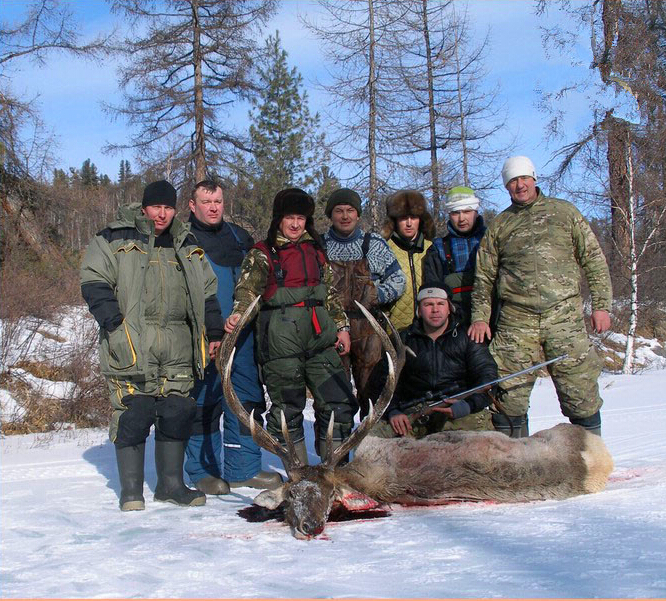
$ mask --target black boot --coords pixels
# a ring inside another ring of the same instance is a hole
[[[592,434],[596,435],[601,436],[601,419],[600,412],[598,411],[591,416],[584,418],[569,418],[569,421],[573,424],[579,425],[583,427]]]
[[[492,416],[492,420],[495,430],[513,438],[520,438],[529,436],[527,416],[526,414],[518,416],[508,416],[498,413],[494,413]]]
[[[308,456],[305,442],[306,441],[302,440],[294,444],[296,455],[303,466],[308,465]],[[286,471],[287,466],[283,463]]]
[[[155,440],[155,463],[158,478],[154,496],[155,501],[168,502],[183,506],[200,506],[205,504],[206,500],[205,494],[199,491],[190,489],[183,484],[183,468],[185,448],[185,441],[171,441]]]
[[[119,504],[121,511],[145,510],[145,501],[143,496],[144,470],[145,442],[138,445],[132,446],[120,447],[116,446],[116,455],[121,491]]]

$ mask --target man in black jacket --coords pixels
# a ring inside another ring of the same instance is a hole
[[[475,343],[470,339],[452,311],[450,296],[440,283],[422,285],[417,296],[418,314],[410,327],[401,334],[404,343],[413,351],[415,356],[408,353],[395,393],[382,421],[373,430],[373,435],[390,437],[411,435],[420,438],[428,434],[445,430],[493,430],[488,406],[492,401],[487,393],[475,394],[446,406],[438,407],[428,418],[412,424],[405,411],[414,404],[414,400],[423,397],[429,392],[453,395],[497,378],[497,366],[486,345]]]

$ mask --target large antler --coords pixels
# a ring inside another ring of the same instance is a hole
[[[218,371],[222,376],[223,389],[227,403],[242,424],[250,430],[252,437],[259,446],[281,458],[288,473],[293,468],[302,467],[298,458],[293,444],[289,436],[284,411],[281,415],[281,427],[287,448],[283,447],[278,440],[266,431],[264,427],[258,425],[254,417],[254,410],[248,414],[238,397],[231,382],[231,375],[236,343],[240,333],[249,321],[252,314],[261,297],[258,295],[242,315],[232,333],[225,336],[221,345],[216,364]]]
[[[367,309],[357,301],[354,301],[368,320],[382,342],[387,354],[388,366],[388,376],[382,391],[374,406],[370,401],[368,414],[354,432],[337,448],[329,452],[324,462],[326,468],[332,469],[353,449],[357,447],[381,417],[388,406],[393,395],[398,377],[405,361],[405,348],[398,333],[389,319],[385,317],[391,331],[392,337],[395,341],[395,347],[387,333]],[[332,449],[332,432],[335,415],[331,414],[327,436],[327,449]]]

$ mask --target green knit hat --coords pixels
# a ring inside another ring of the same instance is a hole
[[[446,199],[446,210],[450,212],[466,210],[479,210],[480,202],[476,196],[474,190],[468,187],[462,186],[457,186],[452,188],[447,192]]]

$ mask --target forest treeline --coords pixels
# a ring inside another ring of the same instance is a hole
[[[63,306],[79,303],[78,268],[81,253],[93,235],[112,219],[120,205],[140,200],[144,184],[165,177],[177,187],[184,218],[189,191],[196,181],[209,177],[222,182],[227,216],[261,238],[268,224],[274,192],[291,184],[309,190],[316,199],[318,224],[324,228],[323,206],[329,192],[342,184],[356,188],[364,199],[364,227],[377,229],[383,218],[385,196],[397,188],[411,187],[424,191],[440,229],[445,224],[444,192],[453,185],[469,185],[481,194],[495,185],[502,160],[514,149],[501,143],[508,124],[498,89],[488,86],[484,59],[492,49],[458,2],[442,0],[325,0],[318,20],[301,19],[323,47],[331,80],[319,90],[329,99],[326,118],[310,111],[308,95],[297,67],[290,64],[278,31],[266,30],[280,3],[276,0],[162,0],[109,0],[109,6],[127,27],[84,39],[67,3],[57,0],[26,1],[22,18],[0,23],[0,198],[3,210],[0,237],[0,319],[46,318]],[[614,281],[616,330],[627,334],[625,371],[631,371],[635,335],[666,337],[664,317],[666,248],[666,7],[661,0],[607,0],[570,3],[538,1],[529,7],[541,16],[544,45],[552,52],[569,53],[580,43],[588,46],[592,63],[580,66],[580,79],[561,90],[542,90],[540,102],[548,137],[564,141],[553,157],[558,169],[546,184],[589,214],[609,260]],[[117,173],[99,173],[93,156],[79,166],[59,167],[54,160],[53,139],[40,120],[38,105],[15,94],[10,74],[26,60],[46,64],[53,53],[67,53],[98,61],[116,57],[119,62],[118,86],[123,100],[104,106],[110,117],[125,121],[131,134],[98,150],[134,158],[120,160]],[[561,100],[574,92],[590,98],[590,122],[576,133],[566,129]],[[244,130],[227,117],[231,106],[247,106],[249,124]],[[551,15],[562,10],[578,28],[560,29]],[[3,329],[3,347],[13,344]],[[495,207],[485,206],[487,218]]]

